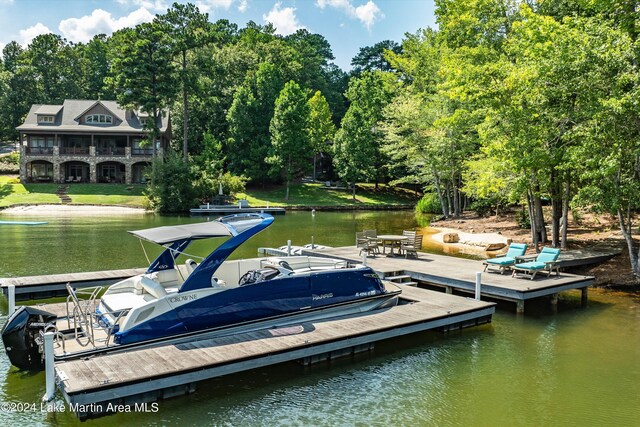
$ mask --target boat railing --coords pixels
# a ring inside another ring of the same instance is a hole
[[[84,347],[90,344],[94,345],[94,326],[96,299],[104,287],[100,286],[75,290],[67,282],[66,287],[69,294],[66,301],[66,307],[67,319],[69,328],[74,330],[74,336],[79,345]],[[73,309],[70,312],[70,303]]]

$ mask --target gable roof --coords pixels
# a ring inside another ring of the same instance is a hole
[[[53,105],[33,104],[23,124],[17,127],[17,131],[28,132],[40,132],[44,131],[53,132],[107,133],[143,133],[143,123],[135,112],[129,112],[119,107],[116,101],[102,100],[67,100],[61,105]],[[77,121],[84,114],[93,108],[100,104],[117,118],[112,125],[88,124],[81,124]],[[159,119],[159,128],[161,133],[167,132],[169,125],[169,112],[165,110]],[[37,115],[50,114],[57,109],[55,123],[42,124],[37,121]]]
[[[116,114],[107,107],[102,101],[99,100],[94,103],[88,108],[82,112],[76,117],[74,118],[75,122],[80,120],[82,116],[86,114],[96,106],[98,105],[102,105],[112,116],[117,117],[119,116]]]

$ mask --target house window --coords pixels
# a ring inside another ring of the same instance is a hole
[[[97,124],[111,124],[113,123],[113,119],[111,115],[101,114],[94,114],[90,115],[87,115],[85,121],[86,123]]]
[[[38,115],[38,123],[47,124],[53,124],[54,122],[54,116],[48,115]]]

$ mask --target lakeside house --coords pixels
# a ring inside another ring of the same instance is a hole
[[[137,183],[144,182],[143,170],[151,163],[154,154],[152,146],[142,147],[141,143],[146,136],[143,126],[149,115],[140,111],[121,109],[115,101],[97,100],[67,100],[61,105],[51,105],[33,104],[23,124],[16,128],[20,133],[20,178],[22,182],[80,182]],[[160,136],[156,143],[156,155],[161,156],[168,146],[171,136],[169,113],[164,110],[158,124]]]

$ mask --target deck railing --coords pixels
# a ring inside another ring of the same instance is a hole
[[[96,155],[117,156],[124,156],[125,154],[125,147],[97,147],[96,150]]]
[[[52,155],[53,153],[53,147],[26,147],[27,151],[27,154],[36,155]]]
[[[132,148],[131,151],[132,155],[153,155],[153,149],[151,148]]]
[[[88,147],[60,147],[60,154],[63,155],[88,155],[90,152],[90,148]]]

